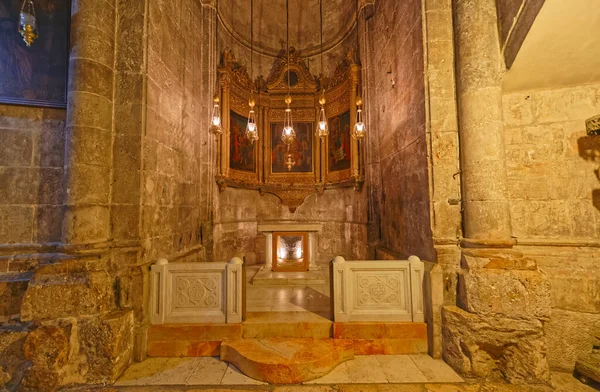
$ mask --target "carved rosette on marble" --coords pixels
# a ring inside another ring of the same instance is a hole
[[[219,286],[217,278],[205,277],[189,277],[181,276],[176,278],[176,291],[175,295],[176,299],[176,307],[181,308],[218,308],[219,304],[218,299],[218,290]]]
[[[400,278],[397,276],[391,276],[365,275],[359,274],[358,277],[357,293],[358,303],[360,306],[379,305],[377,304],[401,305],[404,301],[400,288]]]

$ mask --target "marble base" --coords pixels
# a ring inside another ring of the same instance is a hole
[[[318,269],[313,269],[311,265],[311,270],[304,272],[274,272],[264,264],[252,279],[252,284],[256,286],[279,285],[322,285],[327,283],[327,280],[323,273]]]
[[[352,342],[344,340],[321,339],[303,338],[305,339],[268,338],[264,339],[247,339],[222,342],[220,359],[232,363],[246,375],[254,379],[274,384],[295,384],[319,378],[325,375],[341,363],[354,357]]]

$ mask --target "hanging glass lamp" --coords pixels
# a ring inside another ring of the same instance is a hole
[[[356,121],[353,131],[353,137],[359,140],[365,139],[364,138],[366,134],[366,129],[365,125],[363,121],[362,111],[361,107],[362,103],[362,99],[361,97],[357,97],[356,102],[357,106]]]
[[[221,120],[220,109],[219,104],[220,100],[218,95],[215,95],[213,99],[213,103],[214,103],[210,127],[210,132],[216,135],[218,135],[222,134]]]
[[[259,139],[258,133],[258,129],[256,123],[256,117],[254,108],[256,103],[254,98],[250,98],[249,103],[250,108],[247,125],[246,130],[246,136],[250,141],[252,143]]]
[[[285,109],[284,124],[282,136],[282,140],[288,147],[295,140],[296,134],[293,127],[292,112],[290,105],[292,101],[291,95],[288,95],[284,98],[288,108]]]
[[[329,134],[328,127],[328,123],[325,111],[325,106],[326,101],[324,93],[323,93],[321,97],[319,98],[319,102],[321,106],[318,123],[317,133],[319,137],[324,138],[328,136]]]
[[[19,31],[27,47],[30,47],[34,41],[38,38],[38,33],[37,24],[34,5],[32,0],[24,0],[21,8],[20,15]]]

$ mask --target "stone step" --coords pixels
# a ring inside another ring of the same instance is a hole
[[[306,338],[261,338],[259,339],[246,339],[225,341],[221,344],[220,353],[220,359],[234,365],[244,374],[257,380],[275,384],[294,384],[315,379],[324,376],[341,363],[354,358],[354,351],[352,341],[342,340]]]
[[[218,356],[221,342],[228,339],[242,339],[242,324],[203,323],[201,324],[176,324],[154,325],[150,326],[147,336],[148,342],[147,354],[151,357],[189,357]]]
[[[346,323],[333,323],[333,339],[348,339],[353,341],[355,355],[389,355],[412,354],[422,354],[428,352],[427,328],[427,323],[411,322],[350,322]]]
[[[249,312],[243,324],[243,338],[250,338],[330,338],[332,330],[332,321],[328,319],[311,312]]]

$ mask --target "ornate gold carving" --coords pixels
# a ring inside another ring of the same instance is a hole
[[[279,189],[274,187],[261,187],[261,193],[270,193],[278,197],[284,205],[288,206],[289,210],[293,213],[304,201],[310,194],[316,193],[316,188]]]
[[[281,50],[277,58],[274,63],[270,73],[266,81],[268,91],[279,90],[288,90],[287,71],[295,72],[298,79],[296,83],[290,86],[291,90],[316,90],[317,84],[313,76],[309,71],[306,65],[297,53],[294,47],[289,47],[289,65],[288,62],[288,54],[285,50]]]
[[[290,91],[292,98],[293,121],[297,123],[304,122],[315,123],[321,94],[317,87],[322,84],[329,86],[325,93],[326,97],[326,109],[329,117],[336,116],[350,110],[352,122],[354,110],[359,67],[354,63],[354,55],[351,51],[337,68],[333,77],[329,80],[321,74],[318,79],[310,73],[304,62],[294,48],[290,48],[290,60],[288,65],[287,54],[283,49],[275,60],[267,80],[260,75],[254,83],[248,74],[246,67],[238,63],[233,54],[229,50],[223,53],[221,65],[218,69],[222,107],[223,135],[219,138],[217,160],[220,164],[219,175],[215,178],[221,192],[228,186],[259,190],[261,194],[268,193],[275,195],[293,211],[312,193],[321,194],[328,188],[351,187],[360,190],[364,181],[362,164],[354,162],[359,168],[333,172],[328,172],[328,141],[315,138],[312,143],[312,172],[271,173],[271,123],[283,123],[286,105],[285,98],[288,92],[287,75],[288,70],[294,72],[295,76]],[[248,101],[251,96],[251,90],[255,91],[257,122],[259,129],[259,140],[255,150],[256,169],[253,173],[231,169],[230,142],[231,111],[245,117],[249,111]],[[353,145],[352,155],[354,160],[358,161],[358,149]]]
[[[293,109],[292,113],[293,119],[296,123],[300,121],[305,122],[309,121],[311,122],[316,121],[316,112],[314,108],[305,108],[301,109]],[[269,112],[269,116],[270,122],[283,122],[284,119],[285,109],[271,109]]]
[[[246,66],[244,66],[237,62],[234,55],[231,51],[226,50],[223,52],[222,63],[222,70],[228,73],[229,80],[239,85],[248,89],[254,89],[254,84],[249,74],[248,74]]]

